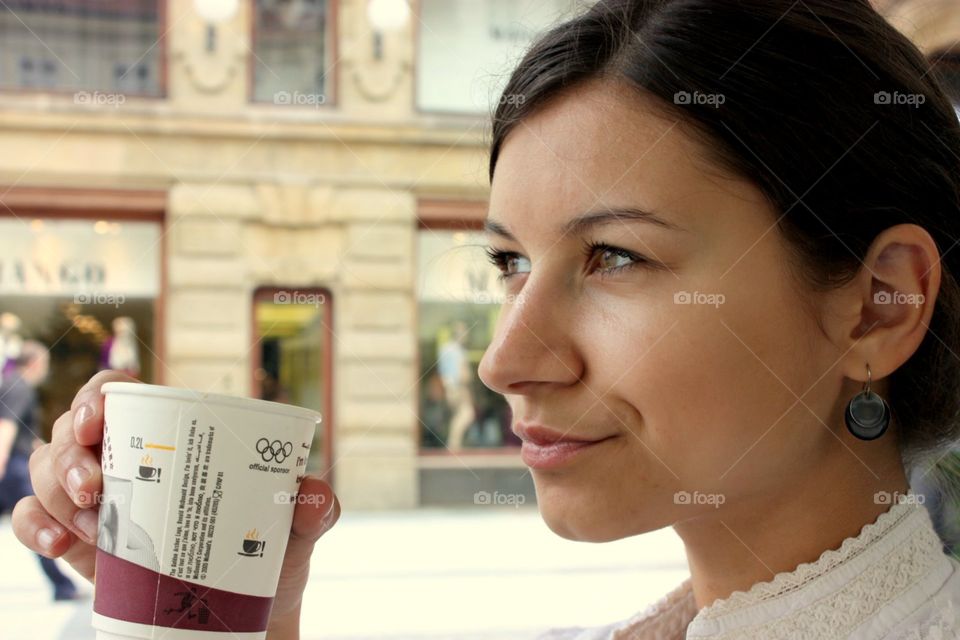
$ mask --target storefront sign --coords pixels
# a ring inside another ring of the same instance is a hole
[[[4,218],[0,222],[0,295],[74,296],[93,295],[122,295],[126,297],[155,297],[159,291],[160,243],[161,229],[158,223]]]

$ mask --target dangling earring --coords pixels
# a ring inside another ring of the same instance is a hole
[[[854,396],[848,403],[845,413],[845,420],[848,430],[856,437],[863,440],[873,440],[880,437],[886,430],[890,421],[890,411],[886,401],[870,389],[872,380],[871,371],[867,362],[867,378],[862,391]]]

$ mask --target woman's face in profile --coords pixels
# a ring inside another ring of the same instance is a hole
[[[488,220],[490,249],[501,254],[507,296],[494,337],[478,370],[484,384],[505,395],[513,411],[515,431],[535,424],[578,439],[601,440],[560,463],[532,469],[542,515],[553,530],[568,538],[598,541],[614,539],[729,510],[750,508],[750,496],[775,495],[779,486],[801,482],[825,447],[837,447],[836,438],[823,423],[836,424],[842,374],[833,367],[842,355],[819,330],[812,314],[803,311],[802,287],[789,270],[787,247],[776,225],[777,215],[751,183],[725,174],[707,160],[702,148],[675,123],[653,113],[645,99],[629,88],[593,80],[543,106],[518,124],[506,138],[494,172]],[[654,213],[664,224],[647,221],[643,215],[598,216],[620,210]]]

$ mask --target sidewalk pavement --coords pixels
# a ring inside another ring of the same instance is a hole
[[[344,513],[338,525],[317,544],[304,601],[301,640],[418,640],[452,638],[467,640],[528,640],[549,627],[600,625],[627,617],[659,598],[689,575],[682,545],[671,529],[606,544],[575,543],[560,538],[548,530],[534,507],[486,507],[458,510]],[[54,604],[38,563],[15,539],[7,517],[0,519],[0,555],[5,561],[0,577],[0,636],[6,640],[94,640],[90,624],[91,601]]]

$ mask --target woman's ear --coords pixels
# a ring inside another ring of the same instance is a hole
[[[934,240],[926,230],[915,224],[899,224],[885,230],[876,237],[870,247],[857,276],[840,294],[843,299],[840,303],[845,312],[836,318],[832,332],[846,355],[839,366],[846,377],[861,381],[866,379],[866,363],[869,363],[873,379],[877,380],[888,376],[910,358],[920,345],[928,330],[941,280],[940,253]]]

